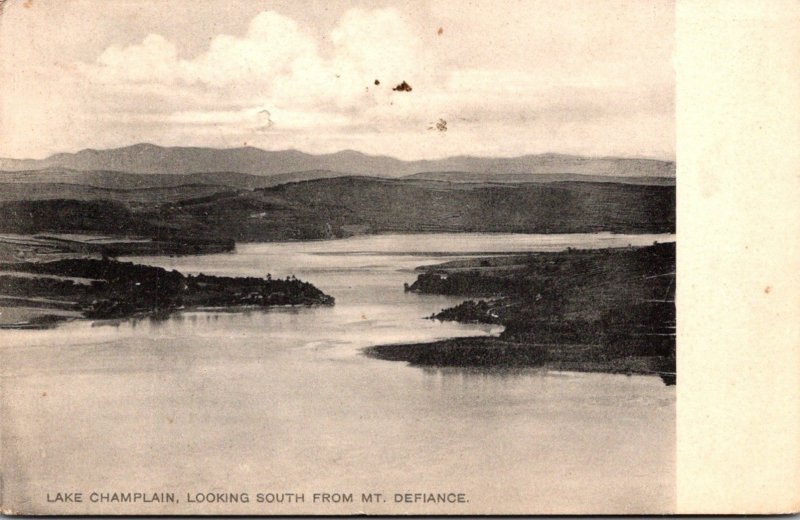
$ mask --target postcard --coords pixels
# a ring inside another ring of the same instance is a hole
[[[726,73],[689,60],[730,42],[710,29],[744,13],[773,31],[800,19],[797,4],[783,12],[742,2],[711,6],[669,1],[501,1],[401,0],[359,1],[14,0],[3,3],[0,21],[0,408],[0,501],[3,513],[15,515],[282,515],[665,514],[703,512],[789,512],[796,503],[797,460],[798,374],[779,363],[746,378],[755,385],[774,381],[786,400],[772,408],[753,396],[750,406],[766,415],[784,456],[745,466],[730,454],[767,430],[710,429],[733,415],[723,395],[705,412],[698,403],[727,391],[710,381],[700,334],[721,324],[693,280],[709,280],[697,233],[717,221],[697,215],[697,206],[723,200],[725,179],[704,173],[703,157],[726,158],[726,144],[692,153],[700,131],[686,106],[703,71]],[[792,301],[792,291],[773,278],[751,285],[750,308]],[[757,488],[735,491],[734,467],[747,467]],[[742,331],[730,349],[744,360],[750,341]],[[711,43],[689,53],[692,29]],[[729,367],[720,375],[735,387],[743,372]],[[756,442],[743,461],[760,457]]]

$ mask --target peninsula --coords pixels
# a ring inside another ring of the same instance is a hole
[[[151,315],[165,315],[179,310],[223,307],[228,308],[260,308],[280,306],[334,305],[334,299],[311,284],[292,277],[274,279],[268,274],[265,278],[208,276],[203,274],[186,275],[174,270],[107,259],[64,259],[51,262],[30,262],[0,263],[0,298],[6,308],[40,309],[1,325],[6,327],[23,328],[43,327],[73,317],[101,319]]]
[[[461,260],[426,268],[406,290],[419,293],[458,295],[472,298],[457,306],[443,310],[432,319],[503,324],[505,328],[499,337],[470,337],[413,345],[381,345],[367,349],[366,354],[382,359],[407,361],[414,365],[478,367],[544,367],[561,370],[658,374],[669,384],[675,381],[675,243],[666,243],[643,247],[566,251]]]

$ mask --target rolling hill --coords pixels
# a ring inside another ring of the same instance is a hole
[[[571,233],[610,231],[620,233],[670,233],[675,231],[675,188],[671,186],[654,186],[613,183],[565,182],[507,184],[477,183],[453,183],[415,179],[392,179],[353,176],[284,183],[276,186],[251,190],[205,185],[196,185],[151,189],[120,190],[55,184],[7,185],[0,203],[0,233],[65,232],[126,233],[211,240],[221,237],[238,241],[263,241],[330,238],[369,233],[402,232],[470,232]]]
[[[675,177],[665,177],[619,176],[564,173],[517,173],[503,174],[456,172],[423,172],[402,177],[406,179],[413,179],[460,183],[526,183],[533,182],[537,183],[570,181],[577,182],[592,182],[671,186],[675,185]]]
[[[145,174],[103,170],[97,171],[83,171],[57,167],[52,167],[40,170],[0,171],[0,193],[11,184],[62,184],[87,186],[96,188],[117,189],[136,189],[169,188],[198,185],[221,186],[232,188],[251,189],[270,187],[286,182],[343,176],[339,173],[325,170],[302,171],[270,176],[263,176],[227,171],[185,174]]]

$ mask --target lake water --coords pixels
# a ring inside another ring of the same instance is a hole
[[[673,240],[673,236],[555,235],[379,235],[332,241],[238,245],[236,253],[178,258],[138,258],[134,260],[197,274],[298,276],[337,298],[335,307],[278,309],[243,312],[185,312],[161,321],[71,322],[50,330],[0,330],[3,494],[40,512],[48,512],[47,493],[84,492],[84,503],[74,504],[71,513],[159,512],[158,504],[132,505],[88,503],[88,492],[175,492],[179,512],[301,513],[316,510],[312,493],[354,493],[354,503],[328,506],[327,513],[377,512],[614,513],[668,513],[675,508],[675,387],[666,387],[658,377],[547,372],[542,370],[500,371],[419,368],[363,356],[360,349],[374,344],[423,341],[456,336],[500,333],[499,327],[436,322],[422,318],[461,299],[403,293],[403,283],[415,280],[414,268],[477,252],[561,250],[567,247],[603,247]],[[469,504],[434,505],[394,504],[394,493],[464,493]],[[186,495],[209,492],[248,493],[248,503],[210,505],[189,503]],[[304,493],[305,503],[257,503],[257,493]],[[362,504],[361,492],[383,493],[387,503]]]

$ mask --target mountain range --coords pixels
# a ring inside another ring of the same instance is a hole
[[[187,174],[229,172],[262,176],[286,175],[301,172],[317,172],[309,177],[339,176],[343,174],[376,176],[393,178],[433,172],[508,176],[513,175],[518,183],[520,175],[528,176],[562,174],[626,178],[652,179],[657,178],[675,179],[675,162],[638,158],[593,157],[553,154],[529,155],[507,158],[457,156],[434,160],[405,161],[387,156],[375,156],[349,150],[328,154],[314,155],[295,150],[268,151],[253,147],[221,149],[194,147],[164,147],[145,143],[125,147],[101,150],[87,149],[74,153],[59,153],[43,159],[16,159],[0,158],[0,171],[23,171],[53,169],[65,169],[79,171],[110,171],[143,174]]]

